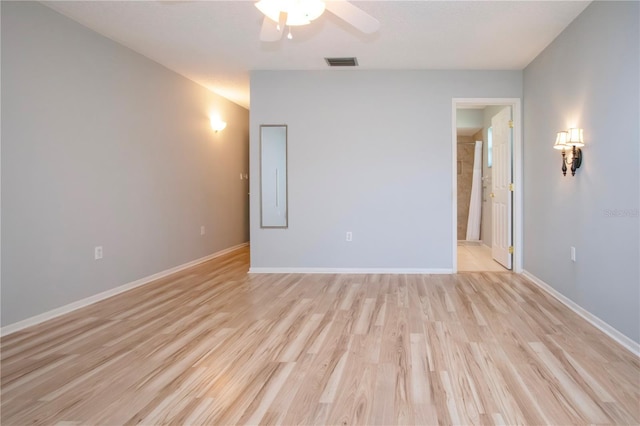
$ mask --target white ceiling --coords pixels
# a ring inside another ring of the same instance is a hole
[[[360,69],[482,69],[521,70],[542,51],[570,22],[588,6],[589,1],[353,1],[356,5],[379,20],[382,28],[374,35],[364,35],[328,12],[309,25],[293,29],[294,40],[284,39],[276,43],[260,43],[259,36],[263,17],[251,1],[81,1],[45,2],[48,6],[92,29],[146,56],[244,107],[249,107],[249,74],[251,70],[311,70],[328,69],[323,57],[357,56]]]

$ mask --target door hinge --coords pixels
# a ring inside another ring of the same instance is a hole
[[[514,126],[513,120],[509,120],[508,124],[509,126],[509,128],[513,128]]]
[[[508,250],[509,254],[513,254],[514,252],[514,248],[513,246],[509,246]]]
[[[510,183],[508,189],[509,187],[509,191],[513,192],[514,190],[514,183]]]

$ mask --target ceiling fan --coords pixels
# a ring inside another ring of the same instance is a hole
[[[280,40],[286,26],[290,28],[286,38],[292,39],[291,27],[305,25],[321,16],[326,9],[365,34],[375,33],[380,27],[379,21],[348,1],[344,0],[260,0],[254,5],[265,15],[259,39],[264,42],[274,42]]]

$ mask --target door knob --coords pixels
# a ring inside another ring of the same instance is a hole
[[[491,198],[494,198],[495,196],[496,195],[492,192],[490,195]]]

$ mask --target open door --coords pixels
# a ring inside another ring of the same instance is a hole
[[[493,144],[492,191],[490,195],[492,200],[492,258],[508,269],[512,269],[512,191],[513,187],[512,154],[511,107],[506,107],[492,118]]]

